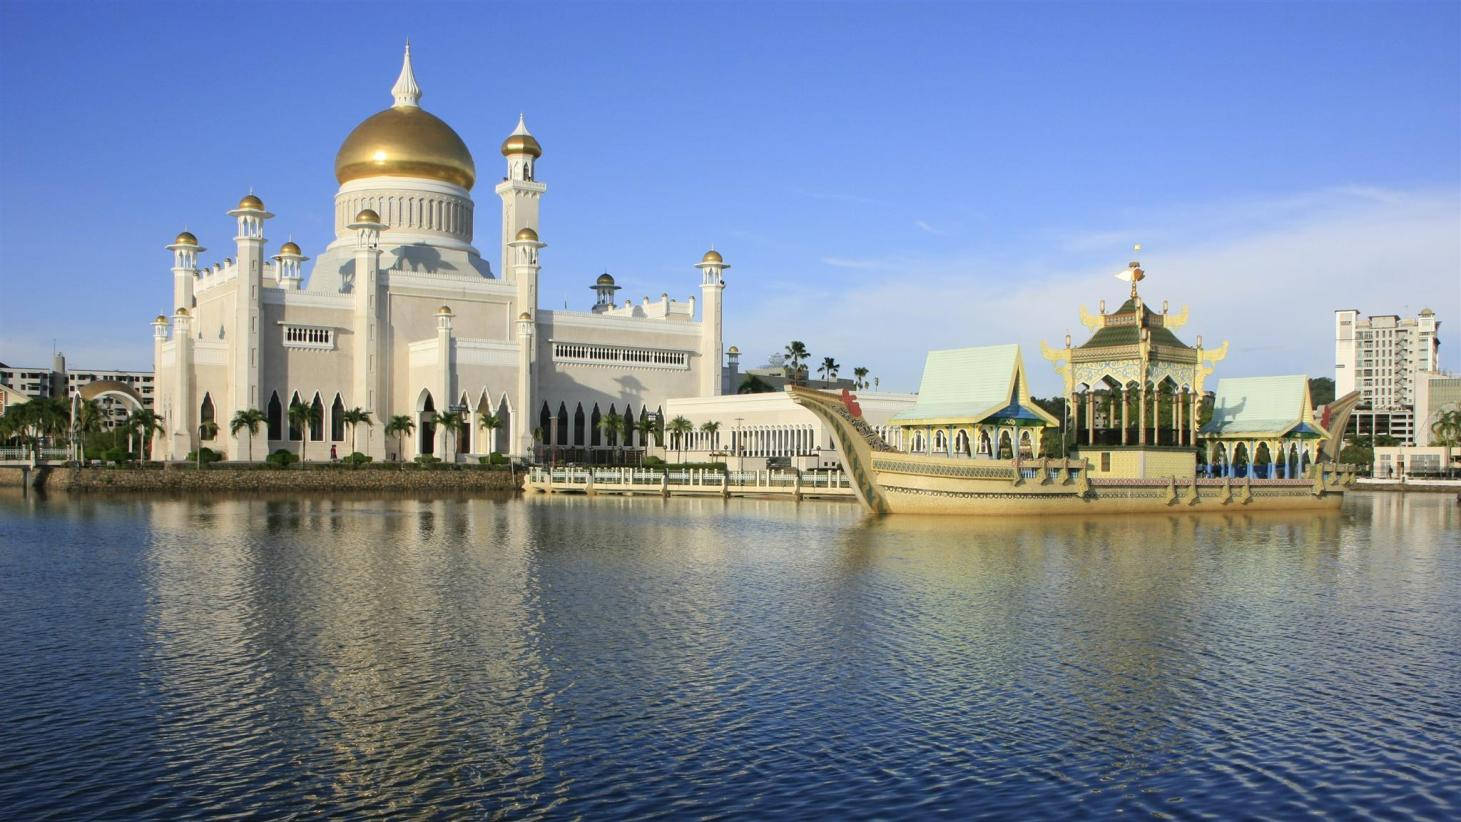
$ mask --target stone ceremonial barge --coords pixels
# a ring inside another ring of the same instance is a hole
[[[1135,261],[1119,276],[1131,282],[1130,298],[1114,312],[1082,313],[1082,322],[1094,333],[1086,344],[1043,351],[1065,379],[1066,426],[1030,398],[1018,345],[1001,345],[929,352],[915,406],[895,416],[905,448],[896,448],[864,421],[855,396],[787,386],[792,400],[815,414],[830,430],[857,499],[871,512],[964,515],[1134,513],[1337,508],[1354,472],[1338,464],[1339,436],[1359,395],[1351,394],[1315,412],[1304,375],[1221,379],[1206,424],[1199,424],[1204,406],[1203,380],[1226,352],[1227,342],[1213,352],[1185,344],[1172,332],[1186,321],[1187,309],[1173,316],[1146,307],[1136,287],[1145,274]],[[1061,436],[1065,458],[1037,457],[1046,432]]]

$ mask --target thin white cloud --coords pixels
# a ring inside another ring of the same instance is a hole
[[[923,231],[932,235],[943,236],[945,232],[935,228],[925,221],[923,220],[915,220],[914,225]]]
[[[1192,322],[1178,333],[1191,344],[1200,333],[1209,348],[1231,339],[1232,349],[1213,377],[1288,373],[1333,376],[1332,310],[1347,306],[1377,314],[1432,307],[1446,320],[1461,326],[1461,197],[1451,192],[1342,188],[1260,200],[1169,208],[1147,215],[1133,214],[1129,223],[1145,237],[1160,236],[1139,254],[1148,276],[1140,291],[1156,308],[1166,299],[1174,312],[1189,303]],[[1078,344],[1087,334],[1078,319],[1078,305],[1094,311],[1101,298],[1111,307],[1125,297],[1127,286],[1111,277],[1131,252],[1129,233],[1110,232],[1111,249],[1058,247],[1043,259],[1007,259],[966,254],[942,257],[841,260],[843,267],[889,270],[887,278],[852,286],[840,282],[802,283],[809,293],[796,303],[761,302],[735,313],[729,326],[742,347],[794,337],[806,340],[814,355],[832,354],[845,364],[867,365],[883,378],[884,388],[913,389],[926,351],[935,347],[1020,342],[1036,393],[1059,393],[1059,380],[1039,353],[1041,339],[1058,346],[1069,332]]]
[[[887,264],[881,260],[835,257],[822,257],[821,262],[826,265],[839,268],[866,270],[876,270],[886,268]]]

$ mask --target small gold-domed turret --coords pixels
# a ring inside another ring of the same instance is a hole
[[[610,286],[615,285],[615,279],[607,272],[600,275],[596,280],[596,285],[601,286]]]
[[[264,211],[264,205],[260,198],[251,193],[241,199],[236,210],[253,210]]]
[[[184,307],[180,307],[175,310],[175,316],[184,317],[188,317],[190,312]]]
[[[731,345],[727,351],[728,354],[734,355],[738,355],[740,352],[737,346]]]
[[[198,246],[197,238],[191,232],[183,231],[176,236],[174,243],[176,245],[185,245]]]
[[[165,315],[159,313],[153,321],[155,325],[164,325],[167,323],[167,319]]]
[[[536,231],[529,227],[524,227],[515,234],[515,241],[530,241],[535,242],[539,241],[539,237]]]
[[[286,241],[280,248],[279,255],[293,255],[302,256],[300,247],[292,241]]]
[[[359,223],[371,223],[380,224],[380,219],[378,213],[371,209],[366,208],[360,211],[356,216],[354,222]]]
[[[521,321],[529,321],[533,319],[530,313],[525,311],[520,314],[519,319]]]
[[[704,254],[701,263],[711,263],[718,264],[723,263],[723,257],[718,251],[711,249]]]
[[[437,316],[452,316],[453,312],[451,308],[447,305],[443,304],[437,312]]]
[[[537,158],[542,156],[541,146],[534,136],[526,129],[524,115],[520,115],[519,123],[515,129],[504,141],[501,148],[502,156],[510,156],[516,154],[527,154]]]

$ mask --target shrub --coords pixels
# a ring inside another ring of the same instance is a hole
[[[413,461],[424,468],[431,468],[439,466],[442,462],[440,458],[430,455],[418,455]]]
[[[132,454],[126,449],[121,447],[114,447],[108,449],[102,453],[100,458],[105,461],[120,465],[132,460]]]
[[[509,464],[510,460],[507,455],[497,452],[492,452],[490,455],[478,457],[478,462],[483,465],[500,466]]]
[[[291,451],[284,449],[278,449],[267,456],[265,461],[271,468],[287,468],[298,461],[298,456]]]
[[[190,463],[206,465],[223,460],[222,454],[206,447],[201,447],[201,458],[199,451],[189,452],[185,460]]]
[[[645,456],[642,462],[642,466],[646,468],[664,468],[666,465],[665,461],[661,458],[654,456]]]
[[[350,467],[354,468],[371,462],[373,458],[360,452],[354,452],[343,458],[341,462]]]

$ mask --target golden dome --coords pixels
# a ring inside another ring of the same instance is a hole
[[[335,171],[339,183],[367,177],[382,176],[421,178],[445,181],[470,190],[475,180],[475,165],[469,150],[455,131],[442,120],[416,106],[398,106],[380,112],[364,120],[348,135],[337,153]]]
[[[738,355],[740,352],[737,346],[733,345],[727,350],[727,354]]]
[[[721,254],[712,248],[704,254],[701,263],[716,263],[718,264],[723,262],[723,258]]]
[[[596,283],[597,286],[610,286],[615,285],[615,280],[608,272],[602,274],[597,278]]]
[[[301,255],[301,249],[297,244],[291,241],[286,241],[280,248],[279,255]]]
[[[524,321],[530,321],[532,318],[531,314],[527,312],[522,312],[519,317],[519,320]]]
[[[154,324],[166,324],[167,320],[166,316],[160,313],[154,320]]]
[[[189,314],[188,310],[184,307],[180,307],[175,310],[175,316],[187,317]]]
[[[515,241],[530,241],[537,242],[539,238],[535,230],[529,227],[524,227],[518,231],[515,237]]]
[[[372,223],[379,224],[380,220],[379,215],[373,209],[363,209],[356,215],[354,223]]]
[[[251,193],[242,198],[237,206],[237,210],[244,210],[248,209],[261,211],[264,210],[264,205],[260,198]]]
[[[535,137],[530,134],[512,134],[502,142],[501,153],[505,156],[516,154],[528,154],[536,158],[542,157],[542,149]]]
[[[197,238],[191,233],[187,231],[182,231],[175,237],[174,245],[187,245],[198,246]]]
[[[439,309],[437,313],[440,316],[449,316],[453,314],[452,309],[447,305],[443,304]]]

